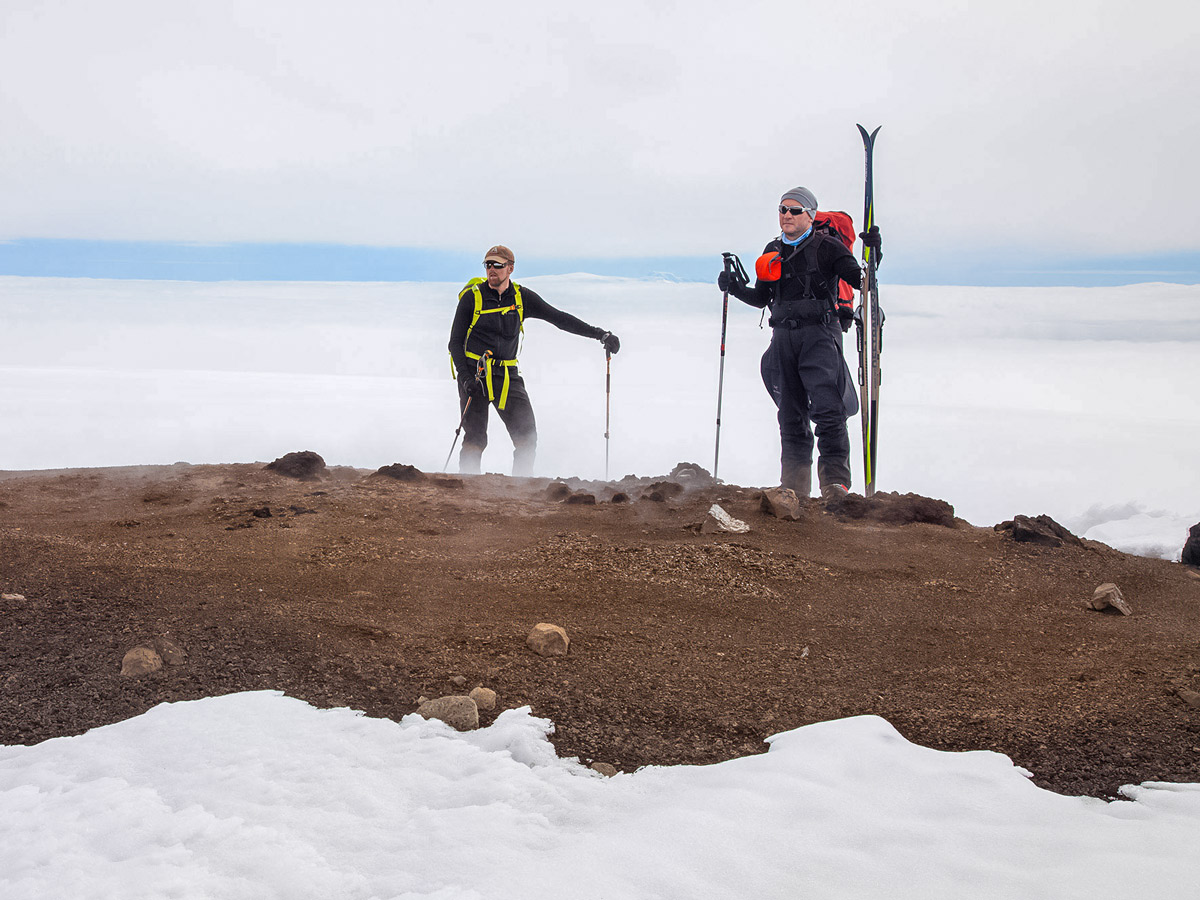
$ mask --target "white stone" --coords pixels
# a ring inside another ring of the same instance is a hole
[[[717,504],[713,504],[708,511],[708,516],[700,528],[703,533],[713,533],[717,531],[732,533],[746,533],[750,531],[749,525],[742,521],[733,517]]]
[[[1132,611],[1118,587],[1112,583],[1104,583],[1097,587],[1090,602],[1091,608],[1095,610],[1103,610],[1110,607],[1114,608],[1124,615],[1131,615]]]

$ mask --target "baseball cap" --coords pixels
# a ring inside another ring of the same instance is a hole
[[[511,264],[515,263],[515,258],[512,251],[507,247],[503,245],[495,245],[487,251],[484,258],[484,262],[495,261]]]

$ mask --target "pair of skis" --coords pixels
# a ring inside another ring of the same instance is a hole
[[[880,308],[876,272],[879,255],[863,244],[864,277],[861,304],[855,315],[859,361],[859,377],[863,451],[864,457],[864,495],[869,499],[875,492],[878,439],[878,399],[881,376],[880,359],[884,316]],[[873,152],[875,140],[881,126],[869,133],[860,123],[858,128],[863,141],[865,153],[865,174],[864,233],[868,233],[875,224],[873,197]]]

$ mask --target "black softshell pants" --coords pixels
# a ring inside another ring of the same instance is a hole
[[[512,475],[529,476],[532,472],[536,452],[537,434],[533,409],[522,378],[513,367],[509,374],[509,388],[504,410],[498,408],[503,371],[498,368],[494,376],[495,382],[497,413],[506,427],[514,445]],[[459,462],[459,472],[466,474],[476,474],[480,472],[482,454],[488,443],[487,433],[490,404],[487,400],[486,388],[478,388],[472,393],[473,399],[464,419],[464,435]],[[464,409],[468,398],[460,392],[460,414]]]
[[[842,333],[837,320],[772,328],[772,341],[761,360],[762,377],[777,406],[781,440],[781,460],[785,469],[789,465],[812,466],[815,434],[819,457],[817,475],[821,487],[835,483],[850,487],[851,477],[849,462],[850,444],[846,419],[857,411],[857,401],[842,354]]]

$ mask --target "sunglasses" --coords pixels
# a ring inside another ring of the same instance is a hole
[[[484,264],[485,268],[490,269],[501,269],[505,268],[509,264],[504,262],[490,261],[485,261]]]
[[[797,216],[810,211],[806,208],[801,206],[793,207],[783,205],[779,205],[778,210],[781,215],[789,214],[793,216]]]

